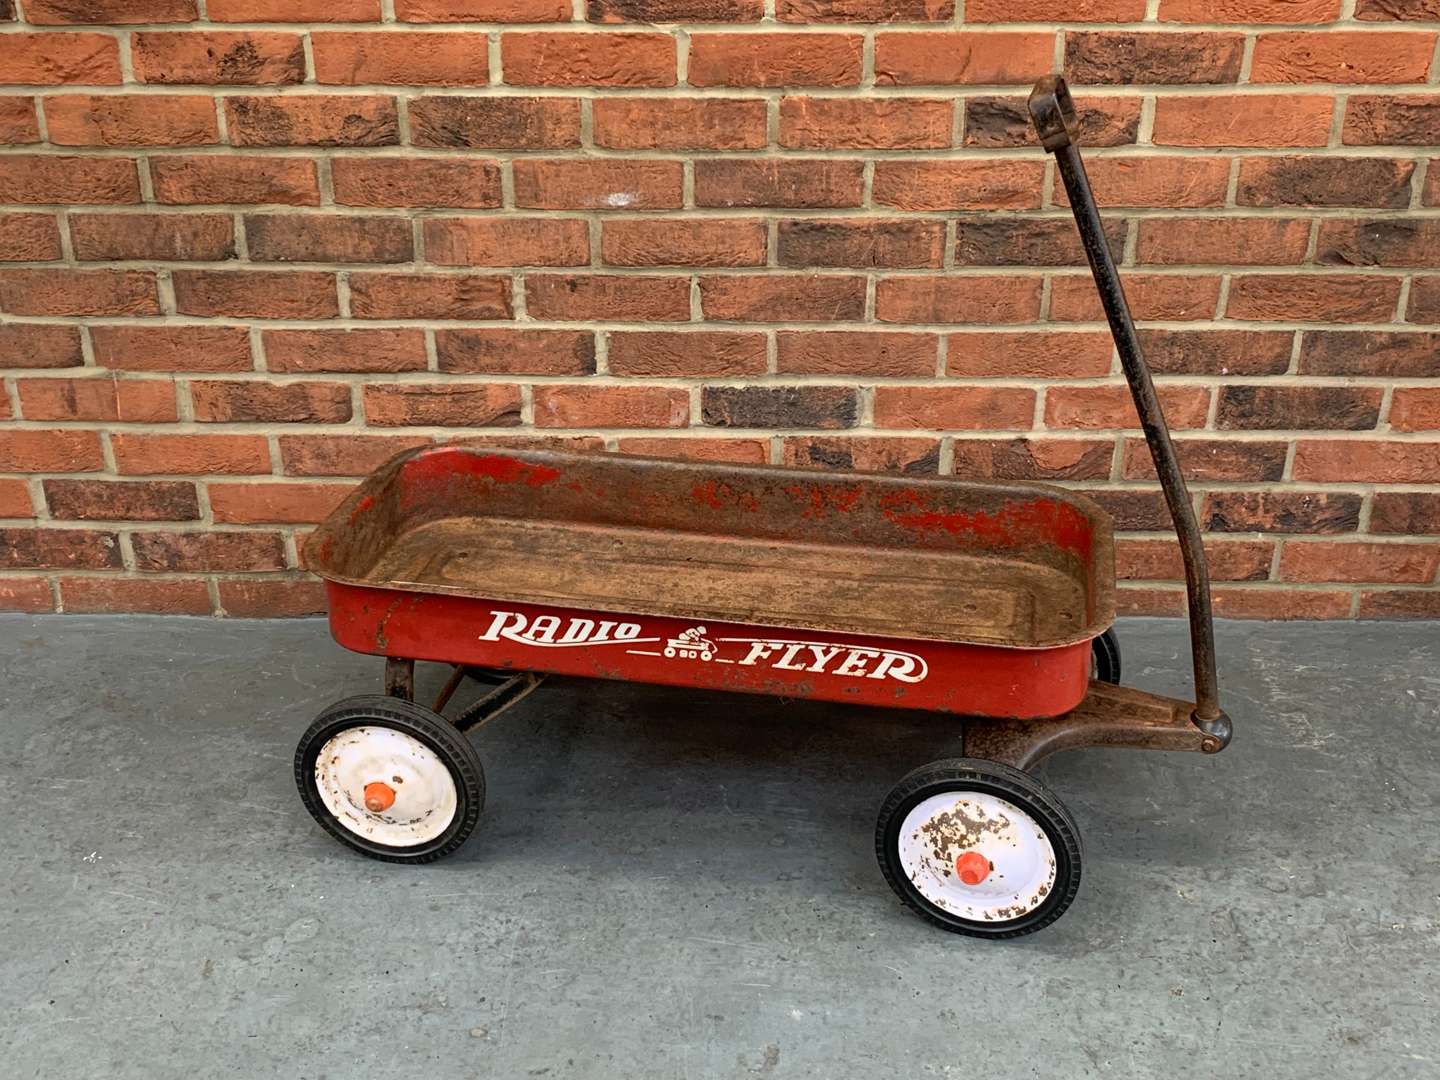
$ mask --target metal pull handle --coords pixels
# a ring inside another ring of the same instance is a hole
[[[1207,734],[1225,743],[1230,737],[1230,723],[1219,705],[1209,572],[1198,525],[1168,427],[1140,343],[1075,137],[1077,129],[1076,111],[1065,81],[1061,76],[1047,76],[1037,83],[1028,100],[1034,126],[1047,151],[1055,156],[1140,421],[1176,530],[1184,559],[1196,697],[1195,723]]]

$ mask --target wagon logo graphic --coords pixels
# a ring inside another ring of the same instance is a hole
[[[659,645],[656,649],[628,647],[626,653],[677,661],[710,662],[834,676],[918,683],[928,677],[928,666],[923,656],[892,648],[779,638],[737,637],[707,638],[705,625],[695,625],[671,637],[642,636],[640,623],[546,615],[530,618],[519,612],[492,609],[492,623],[478,638],[482,641],[506,640],[540,648],[568,648],[614,645]]]

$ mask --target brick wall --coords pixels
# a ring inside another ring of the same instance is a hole
[[[747,461],[1058,481],[1096,494],[1119,518],[1123,605],[1134,611],[1179,612],[1178,557],[1052,166],[1032,143],[1022,104],[1028,83],[1063,68],[1076,86],[1097,187],[1209,537],[1219,610],[1228,616],[1440,616],[1440,180],[1437,0],[450,0],[0,0],[0,606],[25,610],[289,613],[316,610],[319,590],[297,571],[297,540],[363,474],[397,450],[432,441],[483,438]]]

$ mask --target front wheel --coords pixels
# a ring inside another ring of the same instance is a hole
[[[884,801],[877,820],[876,851],[883,875],[900,899],[923,918],[947,931],[985,938],[1009,938],[1035,932],[1060,918],[1079,890],[1082,857],[1078,830],[1069,812],[1051,792],[1027,774],[998,762],[961,758],[933,762],[903,777]]]
[[[484,772],[477,753],[462,733],[433,711],[390,695],[361,695],[341,701],[322,712],[300,739],[294,759],[295,780],[303,803],[319,824],[336,839],[366,856],[388,862],[426,863],[442,858],[460,847],[476,826],[485,798]]]
[[[1092,641],[1092,678],[1098,681],[1118,686],[1121,680],[1122,666],[1120,644],[1115,630],[1112,626]]]

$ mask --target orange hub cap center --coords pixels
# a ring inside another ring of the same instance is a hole
[[[992,868],[988,858],[976,851],[965,851],[956,860],[956,873],[964,884],[973,886],[982,883],[988,876]]]
[[[395,803],[396,793],[389,785],[379,781],[366,784],[363,792],[365,808],[369,811],[375,813],[380,813],[390,808]]]

